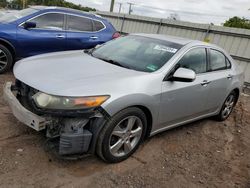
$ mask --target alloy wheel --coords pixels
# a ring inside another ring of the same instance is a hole
[[[222,109],[222,114],[223,118],[227,118],[229,116],[233,109],[235,101],[235,97],[232,93],[231,95],[229,95],[225,102],[224,107],[223,111]]]
[[[120,121],[115,127],[112,132],[109,141],[109,149],[112,155],[117,157],[121,157],[128,154],[130,152],[134,149],[140,140],[142,135],[143,127],[143,125],[141,119],[135,116],[129,116]]]
[[[2,50],[0,48],[0,70],[3,70],[7,65],[8,61],[6,53]]]

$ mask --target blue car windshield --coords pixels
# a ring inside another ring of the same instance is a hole
[[[24,9],[22,10],[9,13],[7,13],[0,17],[0,23],[9,23],[17,20],[18,19],[19,19],[34,13],[38,11],[39,11],[39,10],[32,8],[26,8],[28,9]]]
[[[102,46],[103,47],[98,48],[92,52],[92,56],[112,64],[116,64],[116,65],[135,70],[145,72],[153,72],[158,70],[172,58],[179,49],[183,47],[182,45],[168,41],[145,37],[141,36],[131,35],[129,36],[121,37],[115,40],[109,42]]]

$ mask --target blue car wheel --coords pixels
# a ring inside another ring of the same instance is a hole
[[[5,46],[1,45],[0,46],[0,74],[9,70],[12,66],[13,62],[13,58],[11,53]]]

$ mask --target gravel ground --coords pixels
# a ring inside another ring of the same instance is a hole
[[[106,164],[96,157],[92,156],[81,160],[73,161],[60,160],[45,150],[44,146],[45,138],[43,134],[34,131],[18,122],[13,116],[1,97],[0,98],[0,187],[21,187],[26,188],[33,187],[37,188],[44,187],[129,187],[214,187],[222,187],[229,188],[233,187],[250,188],[250,96],[244,93],[241,97],[236,109],[228,120],[224,122],[217,122],[211,119],[206,119],[159,134],[147,140],[132,157],[122,163],[116,164]],[[13,77],[11,73],[4,75],[0,75],[0,88],[6,80],[12,80]],[[2,90],[0,90],[0,96],[2,96]]]

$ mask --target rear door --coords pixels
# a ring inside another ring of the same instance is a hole
[[[17,41],[20,47],[23,57],[28,56],[36,55],[38,54],[52,52],[61,51],[65,50],[66,44],[66,39],[64,27],[64,14],[58,13],[46,13],[41,15],[40,15],[26,21],[37,23],[36,24],[36,28],[26,29],[25,30],[23,26],[22,25],[18,26],[17,33]]]
[[[208,97],[208,101],[207,105],[211,112],[215,111],[219,109],[229,93],[231,88],[233,78],[233,74],[231,68],[231,63],[221,51],[214,49],[209,49],[209,75],[208,79],[210,83],[209,82],[210,92]]]
[[[67,35],[66,33],[67,38],[67,42],[66,46],[67,50],[72,50],[87,49],[95,47],[96,45],[100,43],[100,38],[99,33],[95,31],[95,26],[93,20],[89,18],[81,16],[75,15],[67,15],[67,19],[66,23]]]

